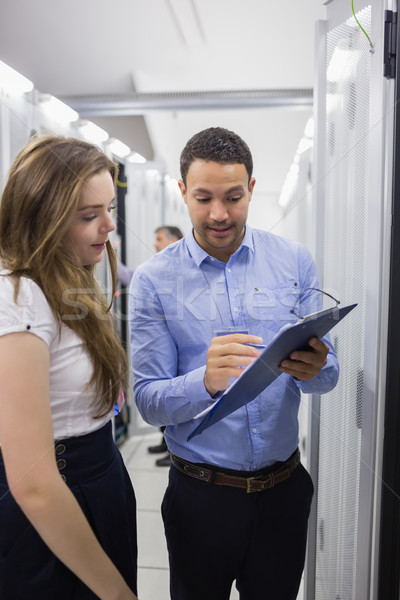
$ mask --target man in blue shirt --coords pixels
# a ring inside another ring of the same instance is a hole
[[[308,516],[313,493],[312,480],[299,462],[298,443],[298,410],[301,393],[325,393],[335,387],[338,377],[338,365],[328,338],[310,340],[308,350],[295,352],[279,366],[283,374],[256,398],[187,442],[187,438],[199,422],[193,419],[215,401],[215,397],[259,355],[260,350],[251,344],[268,345],[281,327],[295,318],[291,310],[295,302],[304,315],[312,311],[318,283],[314,262],[304,246],[246,225],[248,209],[255,183],[251,153],[246,143],[234,133],[221,128],[211,128],[194,135],[182,151],[180,189],[194,228],[182,239],[136,269],[131,288],[131,344],[136,404],[143,418],[154,426],[166,425],[165,436],[172,459],[169,482],[162,508],[170,562],[171,600],[228,600],[233,580],[244,600],[295,600],[304,566]]]

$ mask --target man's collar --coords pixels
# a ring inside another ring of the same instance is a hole
[[[194,260],[198,268],[205,259],[211,256],[198,244],[194,237],[192,228],[191,231],[185,236],[185,240],[190,253]],[[246,225],[245,234],[241,243],[235,254],[241,251],[241,248],[244,246],[250,250],[254,252],[254,247],[253,232],[252,228]]]

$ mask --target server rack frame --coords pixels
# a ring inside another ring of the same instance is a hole
[[[391,186],[392,149],[385,139],[390,138],[392,123],[388,99],[392,90],[383,77],[381,38],[385,0],[374,2],[365,2],[372,10],[372,35],[376,46],[371,68],[371,93],[369,129],[369,168],[372,175],[368,192],[368,245],[367,256],[368,274],[365,322],[368,330],[364,347],[364,379],[360,381],[362,392],[363,413],[360,464],[360,500],[357,511],[357,554],[353,563],[354,573],[353,590],[332,597],[359,600],[378,598],[377,593],[380,504],[380,489],[382,458],[382,441],[386,362],[388,287],[388,269],[390,218],[388,207],[387,191]],[[322,154],[316,148],[314,165],[316,190],[319,200],[323,204],[324,193],[323,176],[325,172],[324,155],[324,115],[326,111],[324,104],[324,83],[323,52],[319,52],[320,60],[317,64],[317,84],[315,90],[317,136]],[[315,514],[311,516],[308,555],[305,576],[305,597],[309,600],[315,599],[315,563],[319,540]],[[351,17],[350,3],[345,0],[334,0],[328,6],[328,21],[319,25],[319,36],[325,35]],[[317,205],[319,211],[318,224],[320,235],[317,239],[317,249],[319,272],[324,272],[323,239],[324,208]],[[318,442],[310,450],[310,472],[314,471],[316,484],[319,471]],[[318,438],[318,417],[316,413],[320,404],[316,397],[313,412],[313,423],[310,428],[310,439]],[[326,597],[327,590],[319,598]],[[364,6],[357,5],[360,11]]]
[[[400,345],[400,272],[399,268],[400,254],[400,96],[400,66],[399,62],[400,40],[398,25],[395,32],[396,38],[396,57],[394,89],[393,175],[392,174],[390,268],[389,298],[388,321],[390,325],[388,332],[384,432],[381,499],[378,597],[387,600],[400,598],[400,401],[400,372],[398,362],[398,349]]]

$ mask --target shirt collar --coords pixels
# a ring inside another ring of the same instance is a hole
[[[193,229],[191,229],[185,237],[185,241],[189,251],[195,262],[199,268],[200,264],[210,256],[196,241],[193,234]],[[253,232],[252,228],[246,225],[245,234],[241,244],[235,254],[241,252],[242,248],[246,247],[254,253],[254,247]]]

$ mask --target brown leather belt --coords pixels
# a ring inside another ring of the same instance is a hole
[[[199,480],[217,485],[222,485],[245,489],[249,493],[261,491],[272,488],[279,483],[289,478],[300,462],[300,451],[297,449],[292,455],[275,470],[267,473],[249,477],[239,476],[205,467],[205,466],[192,463],[171,454],[171,461],[173,466],[182,473]]]

